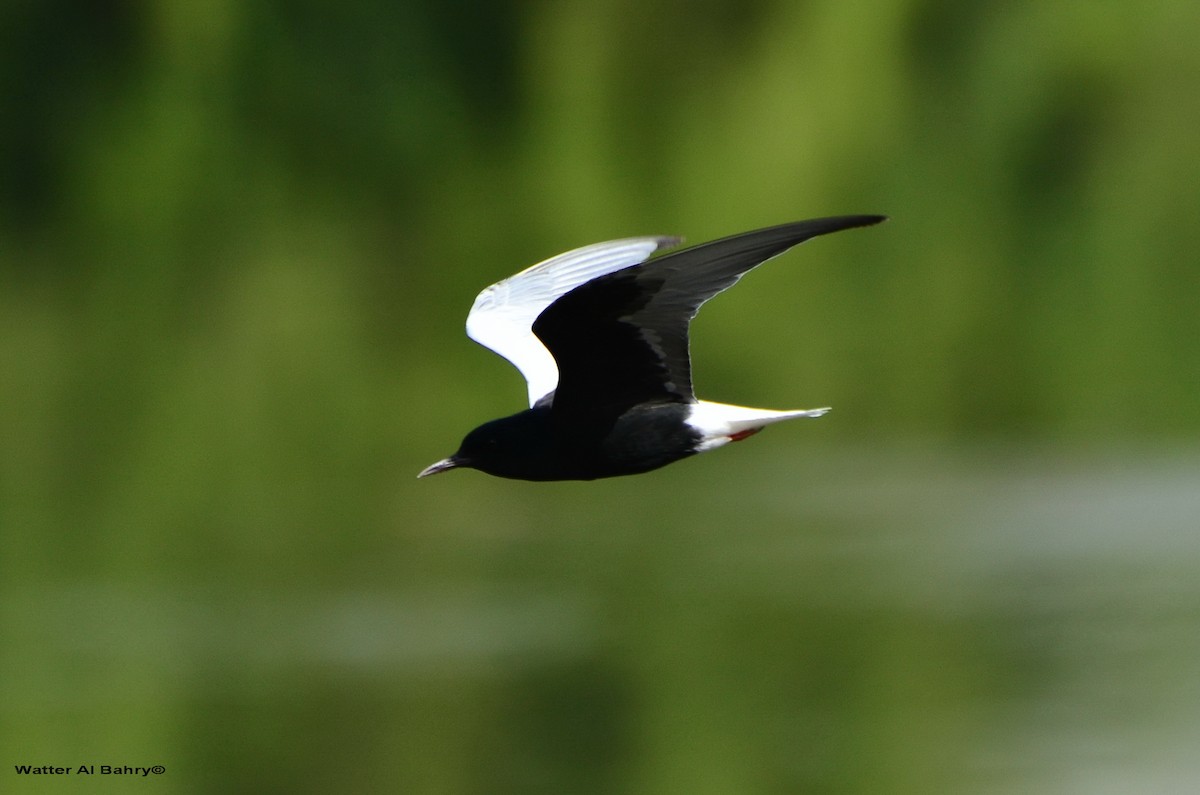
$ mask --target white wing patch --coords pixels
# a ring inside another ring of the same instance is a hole
[[[536,264],[483,290],[476,299],[467,319],[466,328],[469,337],[505,358],[518,368],[527,382],[530,406],[555,389],[558,381],[558,372],[554,358],[532,331],[531,326],[540,314],[559,297],[572,289],[596,278],[643,262],[657,250],[678,244],[681,239],[672,237],[638,237],[600,243],[573,250]]]

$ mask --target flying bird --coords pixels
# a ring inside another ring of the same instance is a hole
[[[855,215],[801,221],[753,231],[651,258],[655,252],[678,245],[675,237],[637,237],[595,244],[553,257],[484,289],[476,299],[465,324],[469,337],[515,364],[527,382],[530,409],[483,424],[468,433],[455,453],[418,473],[423,477],[456,468],[472,468],[500,477],[537,481],[584,480],[643,473],[750,436],[770,424],[792,418],[823,416],[829,408],[783,411],[752,408],[698,400],[693,393],[688,340],[689,324],[703,303],[736,283],[744,273],[812,237],[882,222],[885,216]]]

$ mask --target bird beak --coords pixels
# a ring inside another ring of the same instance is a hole
[[[459,461],[454,456],[438,461],[422,470],[416,477],[421,478],[431,475],[446,471],[461,466]]]

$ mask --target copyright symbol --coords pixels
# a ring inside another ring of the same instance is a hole
[[[162,765],[155,765],[151,767],[150,772],[157,775],[165,773],[165,767]]]

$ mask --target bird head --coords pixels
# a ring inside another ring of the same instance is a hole
[[[546,420],[547,410],[531,409],[512,416],[491,421],[480,426],[468,433],[454,454],[427,467],[418,474],[419,478],[458,468],[474,468],[496,476],[535,479],[541,468],[547,463],[546,458],[551,439]]]
[[[416,477],[420,478],[457,468],[476,468],[476,461],[485,464],[500,446],[499,437],[488,428],[493,423],[488,423],[473,430],[464,438],[457,451],[450,456],[434,463],[422,470]]]

